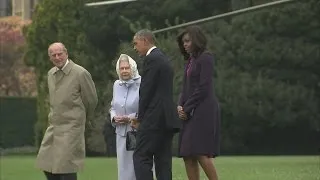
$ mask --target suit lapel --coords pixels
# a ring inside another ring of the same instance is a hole
[[[143,69],[142,67],[144,73],[145,69],[146,65],[147,67],[148,62],[148,58],[147,57],[151,54],[158,50],[158,48],[153,48],[155,49],[151,50],[151,52],[147,55],[143,57],[143,67],[142,65]]]

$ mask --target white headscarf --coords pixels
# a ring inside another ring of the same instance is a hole
[[[125,81],[121,79],[119,67],[120,65],[120,61],[123,60],[127,60],[129,63],[131,70],[131,80],[134,79],[139,78],[140,76],[138,71],[136,62],[128,55],[126,54],[121,54],[118,60],[117,59],[116,67],[116,71],[118,75],[120,81],[124,82]],[[130,81],[129,79],[128,81]]]

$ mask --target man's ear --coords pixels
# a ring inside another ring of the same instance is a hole
[[[148,45],[149,43],[148,39],[144,37],[143,38],[144,45]]]

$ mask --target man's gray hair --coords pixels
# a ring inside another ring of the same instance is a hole
[[[134,35],[138,38],[143,38],[147,39],[150,43],[154,44],[156,41],[156,39],[152,31],[151,31],[147,29],[143,29],[141,30],[140,30]]]
[[[61,42],[56,42],[51,44],[50,43],[48,50],[48,54],[50,57],[51,53],[50,55],[50,50],[52,46],[57,45],[61,46],[63,51],[66,53],[68,53],[68,51],[64,44]]]

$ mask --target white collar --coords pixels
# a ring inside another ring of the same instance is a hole
[[[147,50],[146,56],[150,54],[152,50],[156,48],[156,46],[151,47],[148,51]]]
[[[62,70],[66,67],[69,62],[68,58],[65,64],[61,69]],[[59,70],[58,66],[57,69],[58,70]]]

